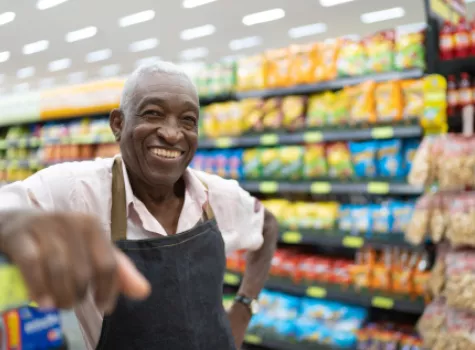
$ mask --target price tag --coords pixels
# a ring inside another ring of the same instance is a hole
[[[265,134],[260,137],[260,144],[263,145],[274,145],[278,143],[279,139],[278,135],[274,134]]]
[[[307,295],[314,298],[325,298],[327,294],[327,292],[325,288],[314,286],[310,286],[312,287],[308,287],[306,291],[306,295]]]
[[[287,231],[282,234],[281,241],[285,243],[292,244],[297,244],[301,242],[302,240],[302,236],[300,232],[292,231]]]
[[[238,275],[228,272],[226,272],[224,276],[224,282],[229,285],[236,286],[240,284],[240,278]]]
[[[5,310],[15,306],[17,306],[28,303],[28,292],[26,288],[23,280],[19,270],[12,265],[6,264],[0,266],[0,284],[3,288],[0,288],[0,313]]]
[[[314,131],[316,132],[308,132],[304,133],[303,137],[305,143],[318,143],[323,141],[323,134],[320,132]]]
[[[372,306],[383,309],[392,309],[394,306],[394,300],[390,298],[375,296],[372,300]]]
[[[262,338],[256,335],[250,334],[246,334],[244,340],[245,343],[256,345],[262,344]]]
[[[222,137],[215,140],[215,146],[218,148],[227,148],[231,147],[232,143],[232,142],[231,138],[226,137]]]
[[[278,191],[278,187],[279,187],[277,182],[265,181],[266,182],[261,182],[259,185],[259,191],[262,193],[275,193]]]
[[[343,238],[342,243],[343,246],[349,248],[361,248],[364,244],[364,239],[361,237],[351,236],[347,236]]]
[[[386,127],[378,127],[371,129],[371,135],[373,139],[388,139],[393,137],[394,135],[394,131],[393,127],[388,127],[390,126]]]
[[[367,192],[373,194],[388,194],[390,189],[390,187],[389,183],[381,182],[369,182],[367,186]]]
[[[327,182],[315,182],[311,184],[310,192],[316,194],[327,194],[331,192],[331,184]]]

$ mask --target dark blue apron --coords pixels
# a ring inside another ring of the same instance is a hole
[[[96,350],[236,350],[228,318],[223,306],[223,279],[225,268],[225,254],[222,236],[216,224],[212,210],[208,207],[201,221],[192,229],[179,234],[157,238],[134,241],[126,240],[127,222],[125,192],[123,172],[120,158],[116,158],[113,166],[111,227],[112,237],[116,244],[134,263],[151,284],[152,290],[150,297],[144,301],[133,301],[120,295],[115,311],[110,315],[104,317],[100,339]]]

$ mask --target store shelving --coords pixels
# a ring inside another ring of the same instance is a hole
[[[357,305],[367,307],[373,307],[378,309],[391,310],[416,314],[420,314],[424,310],[425,302],[423,298],[419,297],[410,298],[409,296],[373,290],[358,290],[351,286],[344,286],[321,283],[322,284],[298,284],[286,279],[271,277],[266,284],[265,288],[299,296],[307,296],[317,298],[323,298]],[[227,271],[224,277],[224,284],[231,286],[239,286],[242,276],[238,273]]]
[[[312,84],[300,85],[290,87],[240,92],[236,93],[237,99],[254,98],[264,98],[280,96],[295,95],[303,95],[325,91],[341,89],[346,86],[350,86],[359,84],[363,82],[371,80],[377,82],[383,82],[392,80],[413,79],[422,77],[424,75],[424,71],[420,69],[410,69],[405,71],[395,72],[390,72],[343,78],[339,78],[329,81]]]
[[[311,344],[304,344],[287,340],[278,340],[268,337],[263,337],[253,334],[249,334],[245,336],[246,349],[262,349],[285,350],[330,350],[333,348],[331,347],[320,344],[315,343]]]

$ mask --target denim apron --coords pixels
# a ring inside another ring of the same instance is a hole
[[[100,339],[96,350],[236,350],[228,318],[223,306],[223,279],[225,268],[225,254],[222,236],[216,224],[211,208],[207,205],[202,219],[194,228],[179,234],[144,240],[126,240],[127,224],[125,189],[121,159],[116,157],[112,170],[112,190],[111,235],[115,243],[135,264],[137,268],[151,284],[151,295],[144,301],[133,301],[121,295],[113,313],[104,317]]]

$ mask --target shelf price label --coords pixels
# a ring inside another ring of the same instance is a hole
[[[363,247],[364,243],[364,239],[362,237],[352,236],[347,236],[343,238],[342,243],[343,246],[349,248],[359,248]]]
[[[371,137],[374,139],[388,139],[393,137],[394,135],[394,131],[393,127],[388,126],[386,127],[380,127],[372,128],[371,131]]]
[[[323,141],[323,135],[321,132],[315,131],[311,131],[313,132],[305,132],[303,136],[304,142],[307,143],[318,143]]]
[[[264,181],[259,184],[259,191],[262,193],[275,193],[278,191],[278,187],[279,187],[277,182],[268,181]]]
[[[367,192],[373,194],[388,194],[390,191],[390,187],[389,183],[381,182],[369,182],[367,186]]]
[[[232,139],[227,137],[223,137],[215,140],[215,146],[218,148],[227,148],[231,147],[232,143]]]
[[[224,282],[229,285],[236,286],[240,284],[240,277],[234,273],[226,272],[224,276]]]
[[[279,138],[277,134],[265,134],[260,137],[260,144],[263,145],[267,146],[271,145],[275,145],[279,142]]]
[[[324,288],[316,286],[311,286],[307,288],[306,293],[309,297],[318,298],[325,298],[327,294],[327,290]]]
[[[327,194],[331,192],[332,188],[330,183],[326,182],[316,182],[312,183],[310,188],[310,192],[314,194]]]
[[[394,306],[394,300],[390,298],[378,296],[376,296],[372,298],[372,302],[371,303],[373,307],[384,309],[392,309]]]
[[[252,334],[246,334],[244,340],[246,343],[256,345],[262,344],[262,338],[256,335]]]
[[[302,236],[300,232],[292,231],[287,231],[282,234],[281,241],[285,243],[292,244],[297,244],[301,242],[302,240]]]

